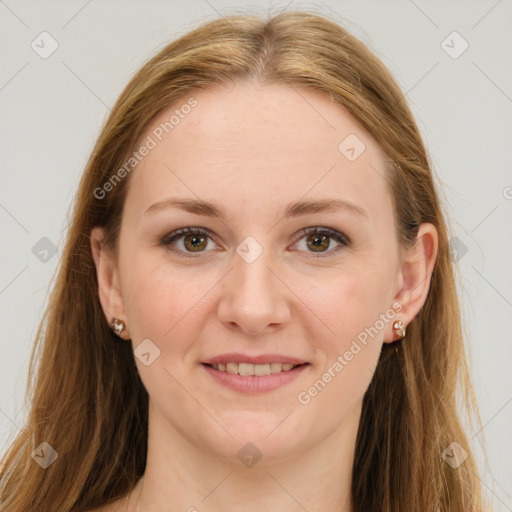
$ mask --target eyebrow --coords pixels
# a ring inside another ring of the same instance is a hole
[[[304,215],[342,210],[368,218],[368,214],[366,210],[355,204],[342,199],[324,199],[320,200],[300,201],[290,203],[286,208],[283,215],[284,218],[292,218]],[[211,217],[216,217],[225,220],[227,216],[224,208],[218,204],[206,201],[184,198],[169,198],[153,204],[145,210],[145,214],[149,214],[171,208],[181,209],[190,213]]]

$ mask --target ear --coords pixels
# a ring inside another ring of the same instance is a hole
[[[119,336],[126,340],[130,339],[123,299],[121,293],[119,275],[116,259],[112,251],[107,249],[103,244],[104,232],[103,228],[96,227],[91,230],[91,248],[96,270],[98,285],[98,292],[101,304],[109,326],[114,318],[121,320],[125,325],[125,329]]]
[[[414,246],[406,250],[404,254],[399,277],[399,289],[394,298],[394,308],[397,313],[387,330],[384,342],[390,343],[395,340],[392,326],[395,320],[400,320],[407,326],[421,310],[426,300],[430,286],[431,279],[438,251],[438,235],[435,226],[429,223],[424,223],[420,225]]]

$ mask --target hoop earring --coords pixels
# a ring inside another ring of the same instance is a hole
[[[406,327],[404,323],[400,320],[398,320],[393,323],[394,341],[404,338],[406,334]]]
[[[119,337],[125,328],[125,324],[120,320],[116,318],[114,318],[111,323],[110,326],[111,330]]]

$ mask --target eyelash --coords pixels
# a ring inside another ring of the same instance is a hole
[[[350,239],[345,235],[331,228],[319,227],[312,227],[310,228],[305,228],[300,231],[301,236],[296,243],[306,236],[313,234],[328,236],[330,238],[341,244],[341,245],[334,249],[329,250],[323,253],[316,253],[312,252],[314,258],[331,257],[342,247],[348,247],[351,243]],[[187,228],[181,228],[170,233],[161,240],[160,245],[164,246],[173,252],[177,253],[185,257],[198,257],[203,251],[199,251],[196,253],[186,252],[174,249],[170,247],[171,243],[180,238],[187,235],[193,235],[204,236],[210,239],[212,239],[207,229],[197,228],[185,227]]]

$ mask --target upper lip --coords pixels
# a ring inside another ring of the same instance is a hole
[[[204,364],[215,364],[232,362],[241,363],[257,364],[278,363],[299,365],[306,363],[306,361],[293,357],[287,356],[280,354],[270,354],[250,355],[238,353],[230,353],[216,356],[203,361]]]

